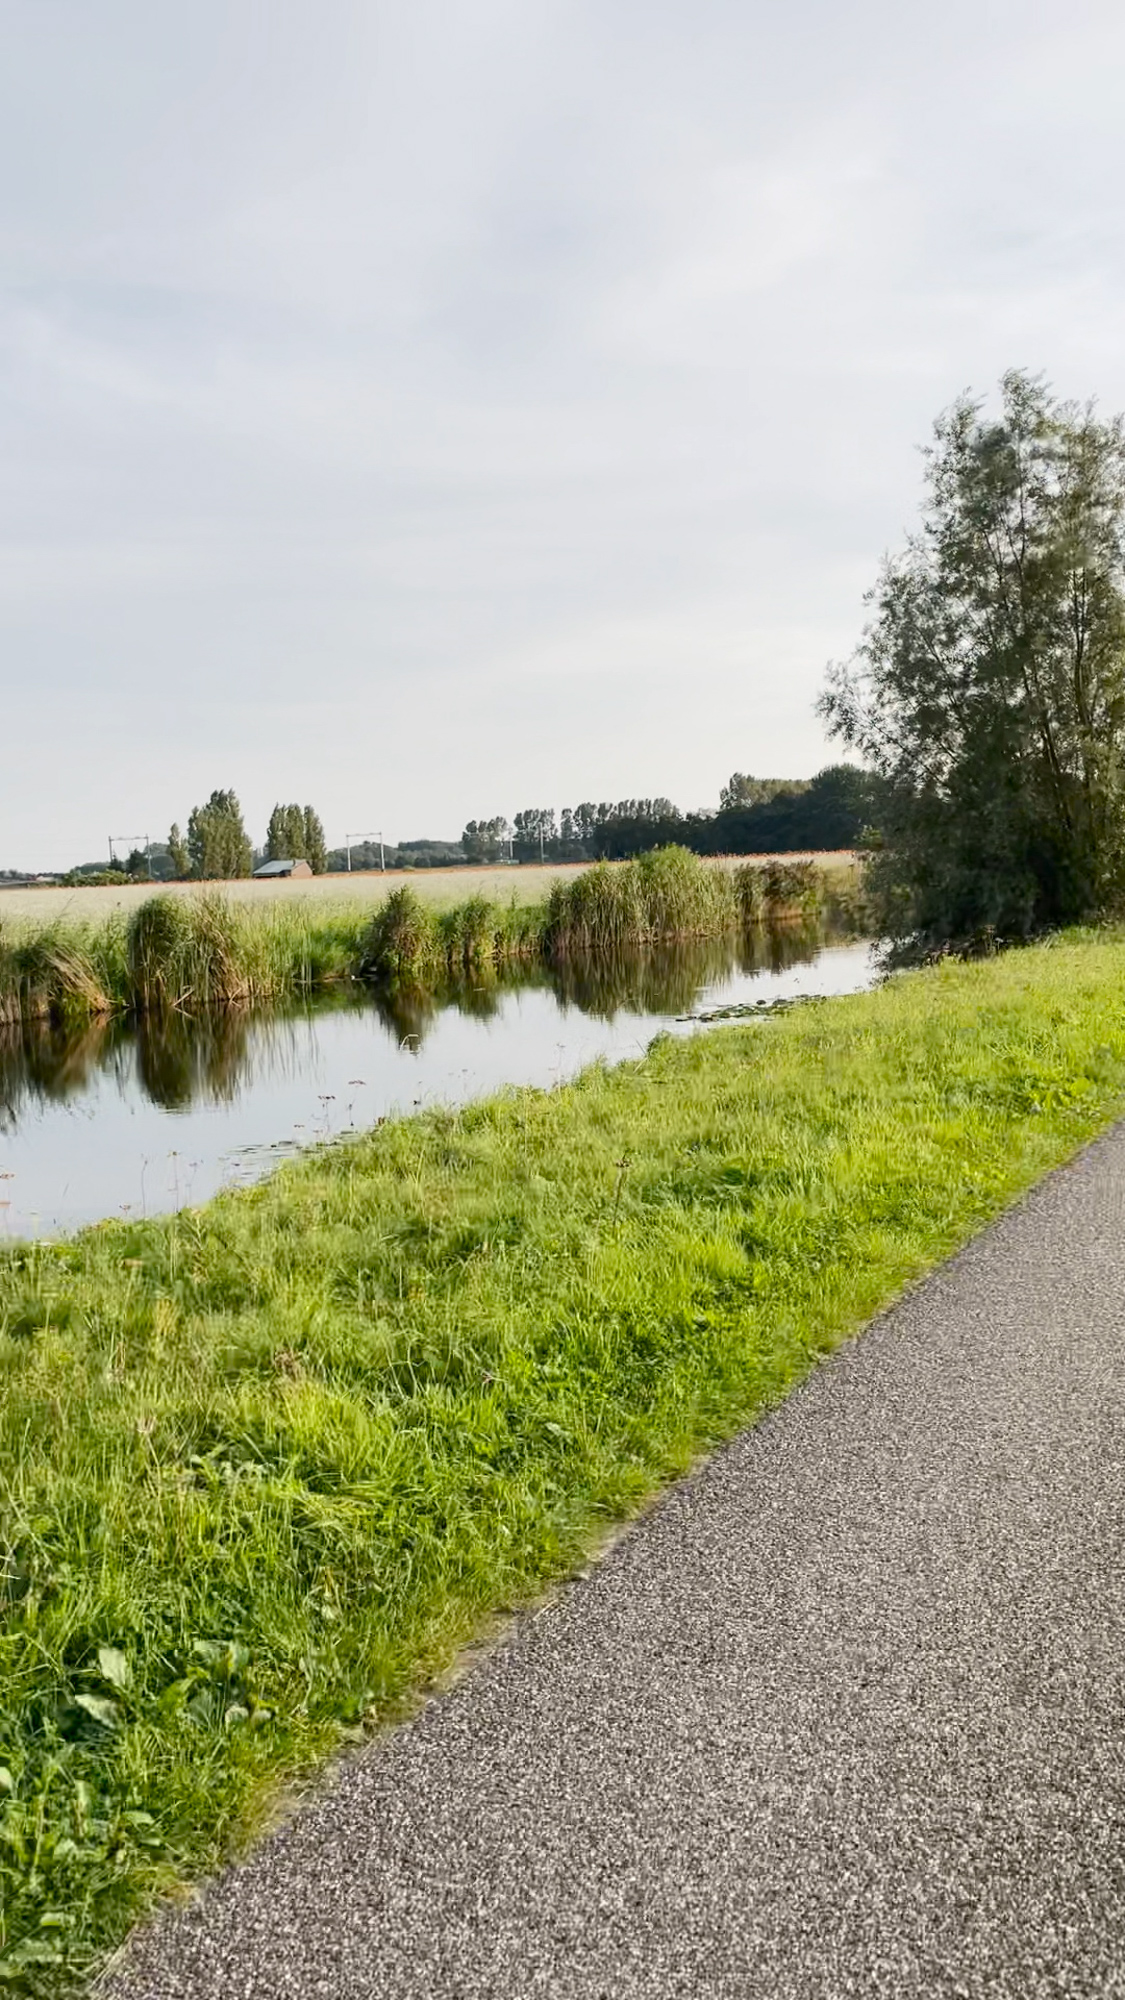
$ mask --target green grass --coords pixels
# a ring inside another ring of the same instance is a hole
[[[138,906],[129,917],[117,912],[101,923],[59,919],[45,928],[18,922],[0,923],[0,1026],[38,1020],[67,1025],[109,1014],[179,1008],[200,1011],[206,1007],[300,995],[349,978],[358,966],[369,916],[363,908],[317,907],[305,902],[252,910],[216,892],[187,899],[157,894]]]
[[[623,864],[600,864],[557,881],[544,901],[499,903],[477,892],[449,908],[425,899],[408,882],[393,889],[373,913],[362,904],[322,904],[308,898],[249,906],[217,890],[189,896],[163,892],[99,924],[61,918],[45,927],[17,921],[0,923],[0,1027],[39,1019],[63,1026],[118,1012],[136,1015],[281,1000],[357,979],[387,986],[397,981],[430,982],[522,961],[556,961],[576,952],[730,933],[746,925],[815,915],[824,905],[834,915],[855,901],[855,872],[819,870],[813,863],[745,864],[732,870],[671,847]]]
[[[1086,935],[980,963],[902,975],[884,989],[653,1047],[644,1058],[549,1092],[519,1091],[463,1111],[392,1123],[289,1164],[264,1185],[160,1222],[103,1224],[61,1244],[16,1248],[0,1256],[2,1686],[0,1869],[5,1898],[0,1969],[14,1991],[67,1991],[170,1879],[211,1867],[260,1821],[279,1785],[398,1710],[491,1618],[570,1570],[597,1539],[703,1451],[784,1395],[822,1354],[1125,1107],[1125,942]]]

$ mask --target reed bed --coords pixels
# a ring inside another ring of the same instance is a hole
[[[665,938],[717,935],[736,929],[741,917],[734,876],[727,870],[709,866],[682,849],[668,848],[648,853],[623,866],[599,863],[571,882],[556,884],[547,902],[546,943],[553,953],[581,950],[612,950]]]
[[[186,897],[162,892],[96,926],[62,919],[47,927],[0,925],[0,1026],[38,1019],[64,1026],[105,1015],[204,1011],[217,1006],[274,1001],[357,979],[381,986],[405,981],[418,985],[525,961],[557,962],[572,955],[615,951],[680,939],[724,936],[758,923],[814,917],[833,899],[827,872],[808,861],[719,865],[669,847],[622,864],[601,863],[555,881],[539,903],[500,902],[478,892],[448,909],[423,899],[409,882],[394,889],[372,915],[362,904],[319,905],[306,899],[255,907],[218,891]]]
[[[479,895],[448,911],[434,911],[406,884],[393,891],[369,925],[360,966],[361,975],[371,980],[424,979],[535,956],[556,962],[576,954],[609,954],[661,942],[731,935],[745,925],[816,916],[825,902],[819,869],[809,862],[719,867],[672,846],[622,864],[598,863],[570,878],[556,881],[543,905],[504,906]]]
[[[38,931],[9,926],[0,927],[0,1024],[9,1026],[28,1019],[50,1019],[66,1025],[113,1010],[125,982],[125,928],[117,918],[99,927],[59,922]]]
[[[0,928],[0,1026],[37,1019],[65,1026],[102,1015],[181,1011],[198,1012],[216,1006],[302,995],[355,975],[361,956],[367,914],[362,910],[316,911],[307,904],[253,911],[217,892],[188,900],[161,893],[150,897],[127,917],[116,914],[99,927],[61,920],[43,931],[11,923]]]

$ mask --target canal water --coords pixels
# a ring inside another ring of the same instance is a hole
[[[221,1188],[248,1183],[303,1146],[423,1107],[464,1103],[510,1085],[551,1086],[599,1058],[612,1062],[642,1053],[657,1032],[706,1033],[705,1016],[726,1008],[859,990],[878,976],[873,948],[785,929],[737,941],[703,942],[525,973],[517,983],[468,984],[439,994],[376,996],[357,988],[297,1011],[252,1013],[230,1009],[195,1021],[178,1015],[164,1024],[101,1022],[68,1037],[36,1026],[0,1031],[0,1238],[52,1235],[110,1215],[141,1216],[199,1203]]]

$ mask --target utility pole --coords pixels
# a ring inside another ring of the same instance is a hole
[[[147,833],[142,836],[109,836],[108,840],[110,867],[112,871],[116,865],[115,847],[121,845],[125,846],[131,850],[140,848],[142,841],[149,881],[153,879],[152,870],[151,837]]]
[[[380,869],[385,873],[385,858],[382,831],[362,833],[345,833],[345,841],[347,860],[347,871],[351,872],[352,865],[351,858],[351,845],[353,841],[365,841],[378,840],[380,855]]]

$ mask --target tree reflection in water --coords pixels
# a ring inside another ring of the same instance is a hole
[[[701,988],[732,973],[778,972],[813,959],[831,940],[819,924],[755,928],[735,938],[682,940],[611,955],[571,955],[550,965],[538,961],[427,988],[406,985],[370,990],[353,987],[298,1009],[266,1011],[230,1006],[193,1016],[175,1012],[131,1022],[120,1019],[94,1020],[75,1032],[34,1021],[0,1029],[0,1131],[14,1132],[22,1114],[40,1104],[86,1094],[102,1077],[123,1083],[135,1076],[149,1100],[172,1111],[200,1102],[233,1101],[268,1039],[271,1068],[299,1067],[303,1045],[320,1015],[344,1007],[372,1014],[397,1045],[418,1048],[446,1008],[485,1022],[495,1017],[505,996],[521,987],[552,991],[560,1005],[608,1022],[621,1012],[675,1017],[691,1011]]]

